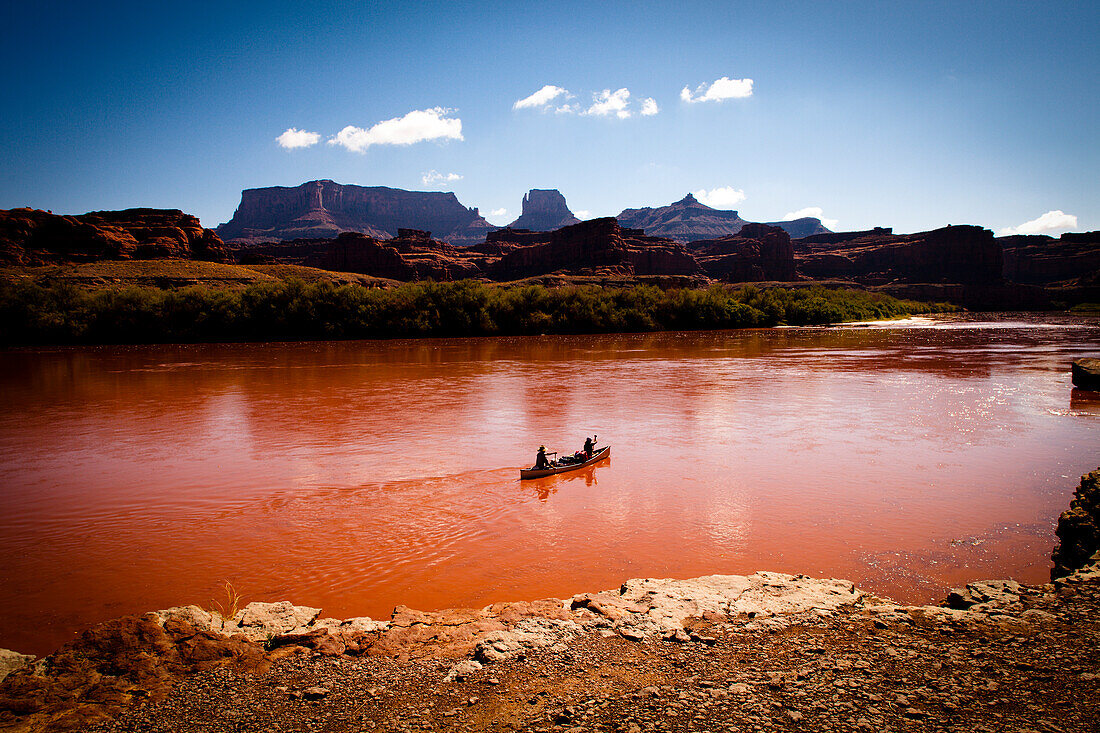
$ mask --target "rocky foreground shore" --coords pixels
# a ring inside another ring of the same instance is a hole
[[[1007,581],[979,582],[953,592],[942,606],[904,606],[864,593],[847,581],[763,572],[748,576],[710,576],[688,580],[631,579],[618,589],[557,599],[426,613],[398,606],[389,620],[322,618],[319,608],[253,602],[228,619],[194,605],[126,617],[93,628],[42,661],[6,656],[12,671],[0,684],[0,731],[255,731],[494,730],[568,731],[720,730],[859,730],[1100,731],[1100,470],[1084,477],[1073,504],[1060,521],[1054,582],[1034,588]]]

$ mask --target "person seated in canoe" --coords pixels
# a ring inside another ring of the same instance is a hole
[[[590,438],[586,437],[584,445],[584,452],[586,457],[590,459],[593,456],[596,439],[599,436],[594,436]]]
[[[551,465],[547,457],[545,445],[540,445],[538,450],[534,467],[536,469],[550,468]]]

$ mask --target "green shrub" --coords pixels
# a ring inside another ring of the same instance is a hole
[[[862,291],[814,287],[793,289],[714,285],[707,288],[662,290],[651,286],[608,288],[592,285],[551,288],[536,285],[500,286],[471,281],[406,283],[390,289],[291,279],[251,284],[240,290],[196,286],[175,290],[133,286],[86,291],[67,284],[40,285],[27,283],[0,285],[0,343],[113,343],[294,340],[612,332],[736,328],[781,325],[813,325],[898,317],[911,314],[954,310],[953,306],[905,301]]]

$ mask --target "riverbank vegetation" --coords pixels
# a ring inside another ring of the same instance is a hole
[[[86,290],[67,283],[39,284],[26,282],[0,285],[0,344],[128,343],[295,340],[656,331],[827,324],[901,317],[913,314],[954,310],[954,306],[902,300],[863,291],[814,287],[792,289],[718,285],[700,289],[662,289],[646,285],[613,288],[590,285],[549,288],[540,285],[498,286],[475,281],[406,283],[390,288],[291,280],[254,283],[238,289],[194,286],[177,289],[135,286]]]

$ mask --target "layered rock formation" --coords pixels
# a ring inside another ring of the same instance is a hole
[[[781,228],[764,224],[750,224],[743,225],[738,234],[710,240],[700,240],[689,243],[688,247],[707,275],[712,278],[729,282],[789,281],[796,280],[794,252],[790,236]]]
[[[1095,391],[1100,391],[1100,358],[1083,358],[1074,361],[1071,366],[1071,378],[1074,386],[1084,390]]]
[[[228,241],[257,243],[266,241],[317,238],[332,238],[345,231],[357,232],[380,239],[396,236],[400,227],[434,232],[445,242],[464,245],[481,242],[493,227],[480,216],[477,209],[464,207],[452,192],[417,192],[385,187],[367,187],[338,184],[329,180],[308,182],[296,187],[270,187],[245,190],[233,218],[217,228],[218,234]]]
[[[442,281],[482,276],[484,259],[474,252],[433,239],[430,232],[400,228],[396,237],[382,240],[356,232],[345,232],[332,239],[302,239],[253,245],[239,245],[232,250],[241,264],[295,264],[341,272],[353,272],[384,278],[407,281],[427,279]]]
[[[781,228],[789,234],[791,238],[799,238],[830,233],[830,230],[823,225],[820,219],[813,217],[804,217],[799,219],[771,222],[767,222],[768,225]]]
[[[906,235],[895,235],[884,229],[840,234],[826,234],[793,240],[798,273],[805,278],[822,280],[837,279],[851,280],[864,285],[881,285],[891,283],[958,283],[970,285],[989,285],[1001,283],[1003,266],[1001,249],[990,231],[976,226],[950,226],[936,230]]]
[[[681,200],[664,207],[651,208],[627,209],[620,213],[617,218],[624,227],[643,229],[647,235],[669,238],[681,242],[716,239],[737,234],[744,225],[750,223],[740,217],[737,211],[715,209],[699,202],[690,192]],[[829,232],[817,218],[808,217],[788,221],[768,222],[769,226],[781,228],[793,237],[802,237]]]
[[[398,237],[382,240],[349,231],[334,239],[296,240],[288,242],[238,246],[234,250],[241,263],[277,263],[296,264],[400,280],[481,278],[508,280],[546,274],[639,276],[662,275],[698,275],[703,272],[690,253],[681,245],[670,240],[645,236],[640,231],[621,228],[614,219],[606,218],[577,224],[551,232],[535,232],[505,228],[490,234],[485,242],[471,247],[457,247],[431,238],[429,232],[401,229]]]
[[[569,209],[564,196],[556,189],[543,190],[533,189],[523,198],[521,215],[507,227],[509,228],[542,231],[549,231],[581,222]]]
[[[232,258],[220,238],[212,230],[202,228],[198,218],[180,211],[139,208],[120,211],[99,211],[76,216],[56,215],[45,211],[24,208],[0,211],[0,262],[16,265],[39,265],[60,262],[81,262],[108,259],[143,259],[174,258],[227,262]]]
[[[503,253],[498,261],[490,265],[490,275],[497,279],[515,279],[561,271],[578,274],[691,275],[701,273],[699,265],[681,244],[668,239],[645,236],[642,231],[623,227],[614,218],[601,218],[573,225],[551,232],[528,232],[507,229],[494,233],[491,243]]]
[[[681,200],[664,207],[631,209],[624,210],[616,218],[623,227],[643,230],[650,236],[662,237],[681,242],[706,239],[714,239],[735,234],[748,222],[740,218],[737,211],[715,209],[700,203],[690,192]]]
[[[1100,549],[1100,468],[1082,477],[1069,509],[1062,513],[1058,521],[1056,532],[1059,542],[1052,555],[1054,566],[1051,572],[1052,580],[1067,576],[1094,561],[1094,557]]]
[[[1043,235],[1001,237],[996,240],[1003,248],[1005,279],[1016,283],[1047,285],[1100,286],[1100,231],[1084,233],[1066,233],[1057,239]]]
[[[370,237],[355,233],[344,233],[330,243],[325,253],[318,257],[307,259],[305,264],[331,270],[360,273],[402,280],[414,280],[431,279],[439,281],[455,280],[479,276],[483,273],[475,261],[464,250],[431,238],[430,232],[402,228],[398,230],[398,237],[380,242]]]

